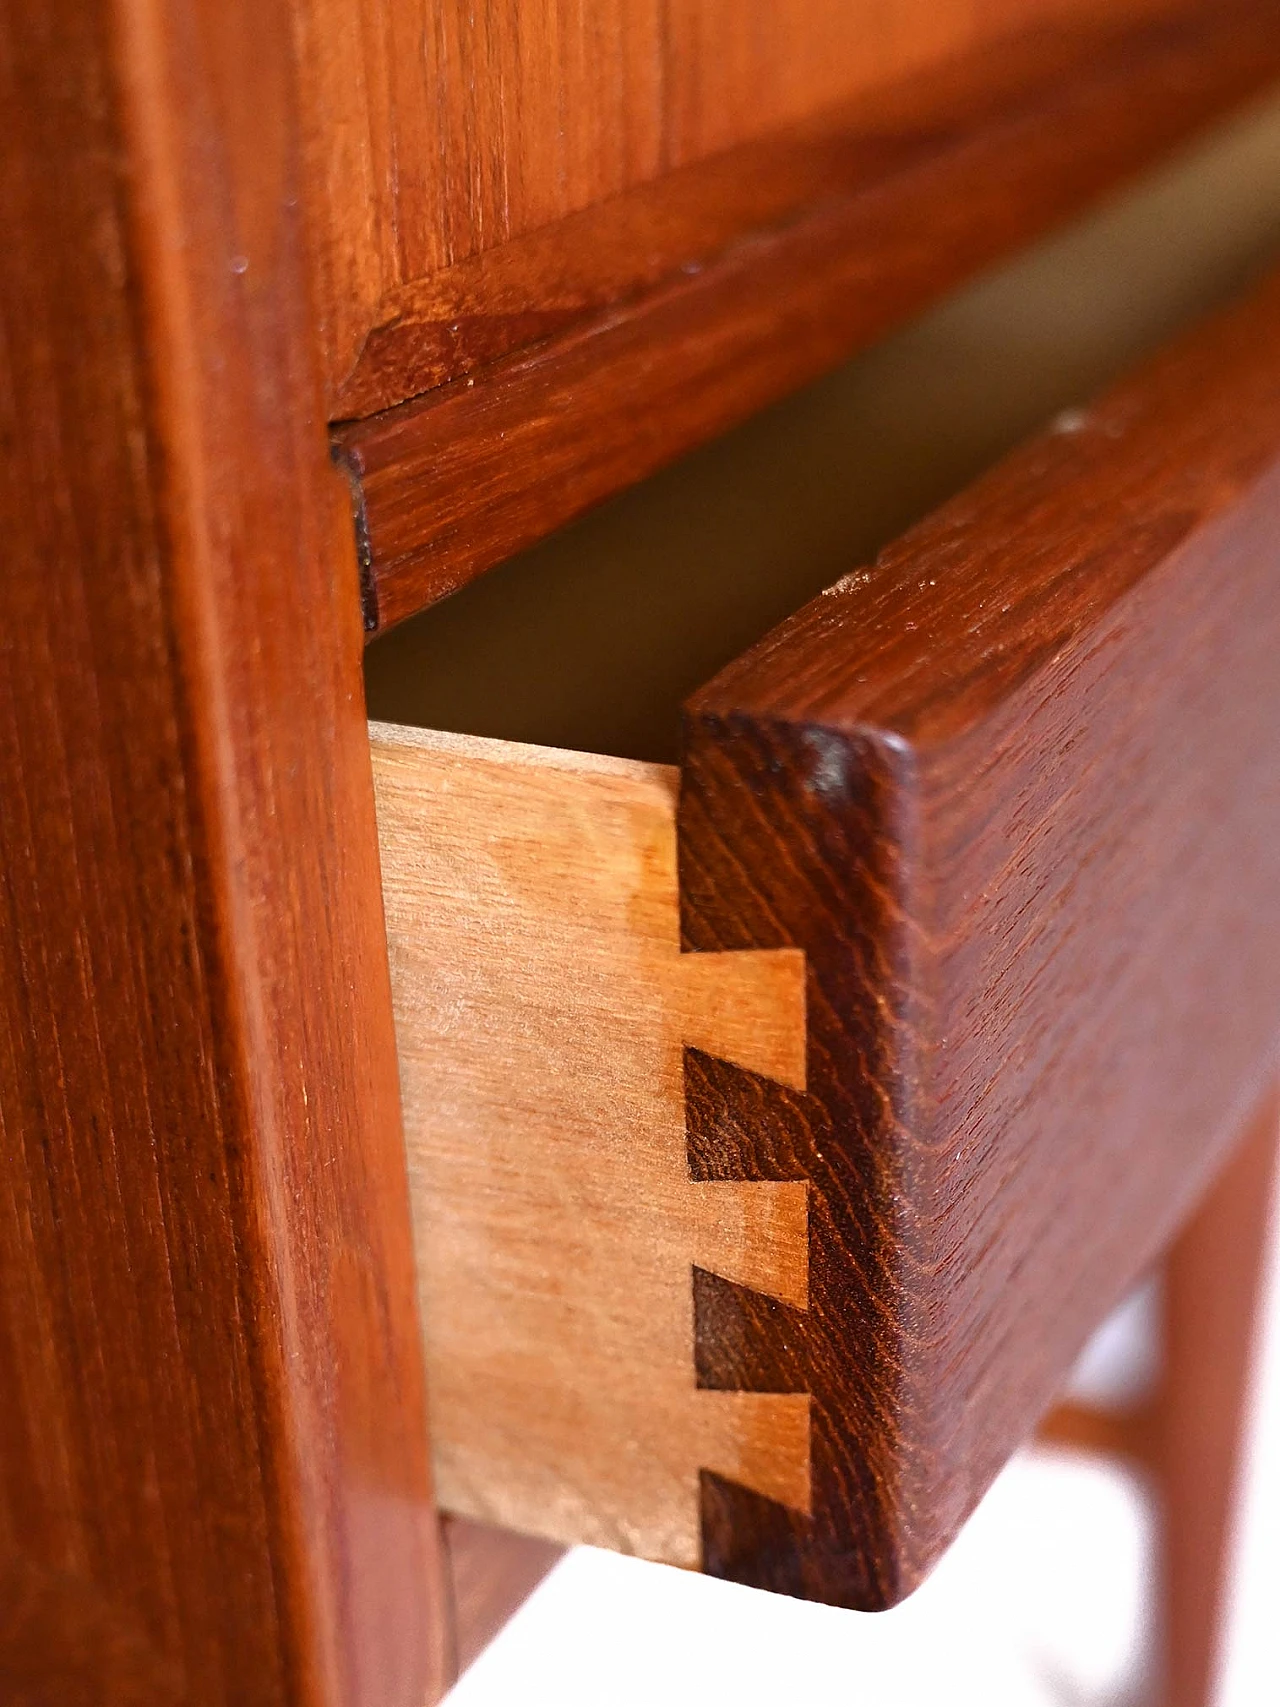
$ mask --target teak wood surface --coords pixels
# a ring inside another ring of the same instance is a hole
[[[316,278],[330,416],[360,415],[393,404],[709,258],[729,238],[784,214],[815,190],[774,171],[767,192],[712,162],[739,146],[768,140],[836,105],[924,68],[986,52],[1009,35],[1176,11],[1172,0],[925,0],[596,0],[586,9],[540,0],[297,0],[308,138],[307,208],[316,243]]]
[[[690,1149],[699,1178],[809,1179],[810,1291],[803,1315],[728,1284],[708,1284],[698,1298],[699,1377],[710,1385],[812,1395],[813,1514],[804,1520],[710,1474],[704,1478],[704,1546],[709,1568],[767,1586],[870,1607],[890,1603],[919,1581],[1003,1461],[1053,1399],[1089,1330],[1176,1230],[1259,1092],[1280,1032],[1280,276],[1087,409],[1074,412],[727,668],[687,709],[680,807],[681,904],[686,947],[702,952],[795,946],[807,962],[808,1086],[798,1095],[698,1054],[687,1065]]]
[[[352,476],[365,570],[366,623],[372,633],[401,620],[601,501],[835,364],[985,264],[1025,244],[1280,75],[1280,8],[1274,0],[1195,1],[1143,22],[1121,15],[1024,32],[947,62],[600,205],[591,229],[624,273],[637,253],[657,269],[610,305],[594,307],[571,277],[596,250],[572,218],[523,238],[531,273],[504,283],[503,312],[477,313],[454,301],[442,326],[398,314],[386,328],[390,364],[419,363],[411,387],[425,396],[338,428],[334,444]],[[548,287],[564,298],[531,327],[526,310]],[[362,416],[380,400],[371,392],[342,406]],[[463,363],[454,326],[464,327],[473,352]]]
[[[4,569],[0,576],[0,1697],[8,1707],[420,1707],[443,1686],[445,1637],[360,662],[357,586],[345,492],[330,466],[308,314],[289,9],[275,0],[55,0],[5,7],[0,32],[4,237],[1,262]]]
[[[1214,1702],[1233,1598],[1232,1542],[1242,1507],[1254,1356],[1273,1241],[1280,1224],[1276,1187],[1280,1157],[1280,1091],[1273,1085],[1236,1149],[1172,1251],[1164,1279],[1164,1379],[1151,1433],[1151,1462],[1162,1498],[1157,1617],[1163,1688],[1161,1707],[1203,1707]]]

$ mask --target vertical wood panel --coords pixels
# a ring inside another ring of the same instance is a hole
[[[0,32],[7,240],[0,262],[3,509],[8,553],[0,591],[0,1689],[5,1706],[420,1707],[442,1683],[441,1609],[368,753],[360,688],[355,568],[342,492],[328,463],[312,354],[298,213],[298,140],[287,8],[260,0],[58,0],[6,10]]]

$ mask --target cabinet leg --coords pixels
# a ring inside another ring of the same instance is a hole
[[[566,1550],[553,1543],[462,1518],[447,1516],[442,1521],[448,1579],[451,1587],[455,1636],[454,1670],[459,1676],[495,1636]]]
[[[1259,1305],[1280,1128],[1280,1091],[1270,1092],[1244,1139],[1173,1249],[1166,1268],[1164,1374],[1151,1445],[1162,1502],[1161,1654],[1164,1707],[1209,1707],[1227,1599],[1228,1540],[1241,1462],[1251,1351]]]

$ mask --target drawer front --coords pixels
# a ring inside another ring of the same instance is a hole
[[[1274,1065],[1280,996],[1280,278],[1179,343],[1091,408],[1069,414],[866,568],[851,574],[724,672],[689,704],[681,770],[375,728],[375,770],[437,1450],[446,1504],[562,1538],[601,1541],[787,1592],[867,1608],[890,1605],[921,1580],[1006,1458],[1053,1400],[1087,1335],[1171,1236],[1211,1177]]]
[[[899,43],[938,57],[907,76],[856,52],[829,61],[858,93],[758,136],[746,115],[769,111],[753,76],[743,108],[745,141],[508,238],[491,226],[479,251],[384,287],[380,245],[403,267],[414,239],[472,179],[391,170],[424,150],[416,133],[375,169],[376,149],[331,180],[355,201],[355,223],[328,228],[324,206],[310,209],[321,256],[339,271],[319,290],[332,334],[345,316],[350,359],[328,394],[335,449],[352,479],[364,562],[367,631],[385,630],[596,504],[832,367],[983,268],[1032,242],[1280,77],[1280,0],[1160,0],[1144,6],[1054,5],[1054,22],[1029,28],[1042,8],[1020,4],[1016,21],[985,5],[970,40],[955,8],[900,0],[876,10],[903,25]],[[747,67],[719,45],[719,29],[743,42],[736,11],[710,23],[703,53],[677,24],[684,5],[667,7],[682,77],[738,76]],[[359,125],[317,121],[315,195]],[[404,217],[379,208],[392,192],[431,203]],[[617,90],[604,105],[568,103],[570,120],[617,110]],[[781,69],[808,39],[800,29],[770,59]],[[344,95],[354,93],[346,50],[334,61]],[[863,25],[865,7],[843,6],[841,18]],[[539,167],[537,185],[572,183]],[[777,8],[756,3],[751,19],[761,22]],[[394,0],[392,10],[420,8],[424,0]],[[982,32],[1019,24],[994,42]]]
[[[598,0],[584,9],[546,0],[476,4],[442,0],[304,0],[295,8],[303,50],[303,102],[311,133],[309,189],[331,415],[346,416],[383,408],[538,339],[709,257],[749,229],[769,227],[830,192],[842,174],[838,148],[796,149],[798,127],[910,75],[964,60],[976,65],[1005,37],[1044,37],[1056,24],[1068,54],[1074,31],[1109,32],[1188,11],[1185,0],[988,0],[978,9],[968,0],[772,0],[744,8],[730,0]],[[719,156],[755,146],[748,170],[721,170]],[[787,136],[783,163],[757,146]]]

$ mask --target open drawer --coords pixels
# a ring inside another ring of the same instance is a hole
[[[1280,276],[1163,353],[1088,410],[1072,412],[736,661],[688,704],[680,769],[374,725],[372,740],[440,1499],[445,1508],[554,1538],[601,1543],[799,1595],[870,1609],[892,1604],[917,1583],[1057,1393],[1087,1335],[1167,1242],[1212,1175],[1261,1090],[1280,1038]]]

